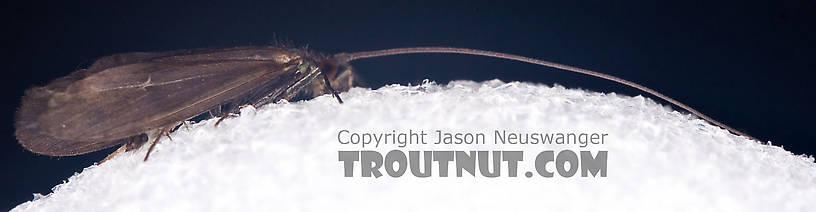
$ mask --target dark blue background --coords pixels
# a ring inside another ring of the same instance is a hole
[[[91,63],[96,58],[115,53],[135,51],[159,51],[190,48],[260,45],[283,41],[327,53],[346,52],[410,46],[455,46],[507,52],[573,65],[615,75],[651,87],[683,102],[722,122],[763,140],[769,140],[797,154],[815,154],[816,138],[810,129],[815,118],[812,108],[816,38],[814,17],[816,4],[811,0],[769,0],[721,2],[704,1],[652,2],[571,1],[567,2],[479,2],[469,1],[447,2],[435,1],[412,3],[357,3],[342,1],[311,2],[302,1],[253,3],[247,2],[214,3],[202,2],[137,1],[126,3],[102,1],[98,2],[6,3],[3,9],[4,31],[3,72],[2,137],[2,210],[33,198],[32,193],[49,193],[51,188],[70,176],[104,157],[111,150],[74,157],[52,157],[35,155],[20,147],[13,135],[13,114],[25,89],[34,85],[41,85]],[[457,79],[484,80],[497,78],[507,81],[517,80],[550,84],[557,83],[568,87],[637,95],[643,93],[617,84],[577,74],[497,59],[456,55],[405,55],[358,61],[353,64],[369,85],[375,88],[390,83],[417,83],[426,78],[441,82]]]

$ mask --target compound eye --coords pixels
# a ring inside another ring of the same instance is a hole
[[[324,74],[330,79],[334,79],[338,72],[339,66],[333,59],[329,59],[322,61],[320,67],[320,71]]]

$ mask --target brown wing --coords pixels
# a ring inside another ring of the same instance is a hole
[[[57,80],[45,87],[32,88],[27,91],[17,115],[16,134],[22,145],[31,151],[49,155],[75,155],[97,150],[125,142],[130,138],[155,128],[173,124],[187,119],[231,99],[277,82],[286,77],[294,78],[295,67],[293,63],[282,64],[280,60],[209,60],[205,59],[185,60],[181,58],[168,59],[159,55],[139,55],[119,61],[101,59],[90,68]]]

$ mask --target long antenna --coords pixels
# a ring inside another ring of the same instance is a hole
[[[617,82],[637,89],[658,97],[675,105],[707,121],[738,135],[743,136],[761,143],[763,142],[747,134],[721,123],[689,106],[649,88],[639,84],[610,75],[572,66],[511,54],[481,50],[463,48],[443,47],[412,47],[408,48],[399,48],[371,51],[367,51],[351,53],[337,53],[333,58],[340,64],[345,64],[353,60],[376,57],[394,55],[418,53],[447,53],[471,55],[476,55],[506,59],[530,63],[563,70],[585,74]]]

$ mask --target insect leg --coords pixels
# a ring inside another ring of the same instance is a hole
[[[211,118],[212,117],[220,117],[222,113],[222,107],[223,106],[219,105],[218,106],[208,111]]]
[[[129,144],[123,144],[116,150],[110,154],[100,161],[99,160],[98,164],[101,164],[107,161],[120,153],[127,151],[127,145]]]
[[[185,130],[190,131],[190,129],[188,125],[188,121],[183,121],[182,124],[185,128]]]
[[[323,76],[325,88],[337,99],[340,104],[344,103],[343,102],[339,95],[337,91],[332,88],[331,83],[328,77],[325,73],[321,73],[322,77]]]
[[[224,115],[222,116],[218,119],[214,125],[214,127],[217,127],[222,121],[226,119],[229,115]]]
[[[128,142],[122,145],[116,150],[110,154],[100,161],[99,160],[98,164],[101,164],[112,158],[120,153],[129,151],[140,147],[148,141],[148,136],[145,134],[141,134],[130,138],[131,140]]]
[[[160,139],[162,135],[167,135],[169,139],[169,132],[172,127],[163,127],[159,129],[161,130],[156,131],[155,138],[152,142],[143,160],[143,161],[147,161],[151,152]]]
[[[218,121],[214,124],[214,127],[217,127],[222,121],[231,116],[231,114],[235,114],[239,112],[240,110],[240,105],[247,104],[245,100],[241,99],[237,100],[232,100],[232,101],[219,106],[217,108],[210,110],[215,112],[216,114],[217,115],[213,117],[219,117]]]

